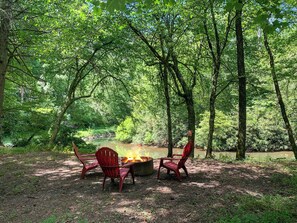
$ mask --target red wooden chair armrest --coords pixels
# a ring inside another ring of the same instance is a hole
[[[130,168],[135,164],[133,163],[128,163],[124,164],[121,166],[119,167],[126,168]]]
[[[126,177],[130,174],[132,175],[133,183],[134,184],[135,183],[134,178],[134,174],[133,167],[134,165],[127,163],[128,164],[123,164],[121,159],[119,159],[118,154],[117,152],[107,147],[101,147],[96,153],[96,157],[100,166],[101,166],[102,170],[104,174],[104,178],[103,182],[102,187],[104,190],[105,181],[107,177],[111,178],[113,182],[114,177],[115,178],[119,178],[120,182],[119,183],[119,189],[120,193],[122,191],[123,183]]]
[[[181,160],[179,158],[175,158],[165,157],[163,158],[159,158],[162,160],[160,161],[167,160]]]
[[[103,168],[129,168],[134,165],[129,164],[131,165],[126,165],[120,166],[116,165],[118,166],[100,166]]]
[[[95,154],[80,154],[80,156],[85,157],[95,157],[96,158]]]
[[[91,157],[82,157],[83,162],[84,161],[86,161],[95,160],[93,161],[97,160]]]
[[[99,165],[103,168],[120,168],[120,166],[119,165],[109,166],[105,166]]]
[[[178,180],[181,181],[181,177],[179,169],[183,169],[187,176],[188,176],[188,172],[186,166],[185,167],[185,162],[187,161],[189,154],[190,156],[192,142],[190,140],[185,147],[182,154],[173,154],[171,158],[169,157],[165,158],[160,158],[160,162],[158,172],[157,178],[159,179],[161,166],[162,167],[166,169],[167,169],[167,174],[171,173],[169,172],[173,170]],[[167,162],[163,162],[167,160],[169,161]],[[177,162],[172,162],[175,161]]]
[[[172,157],[177,156],[182,156],[182,154],[173,154]]]

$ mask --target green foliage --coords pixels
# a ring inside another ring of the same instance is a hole
[[[115,128],[117,127],[113,126],[109,126],[111,127],[98,128],[94,128],[96,129],[90,128],[86,129],[78,130],[75,135],[76,137],[85,138],[83,137],[88,137],[96,135],[101,135],[113,133],[115,132]]]
[[[234,116],[224,114],[222,111],[217,110],[216,112],[215,127],[213,145],[214,150],[231,150],[235,148],[236,146],[236,119],[234,119]],[[197,130],[196,131],[196,143],[200,146],[205,147],[207,146],[208,134],[208,130],[209,114],[210,113],[206,112],[201,116],[201,121]]]
[[[86,153],[89,151],[95,152],[95,147],[93,144],[89,144],[87,143],[82,139],[74,136],[74,132],[71,127],[64,127],[66,126],[62,127],[61,132],[58,137],[56,143],[55,147],[52,149],[55,151],[61,151],[65,152],[74,150],[73,149],[72,146],[72,142],[73,142],[78,146],[81,151],[85,151],[81,153]]]
[[[148,132],[145,133],[144,142],[145,144],[149,144],[153,142],[153,137],[152,133]]]
[[[248,109],[250,115],[248,119],[247,144],[247,148],[258,151],[269,151],[288,150],[288,140],[285,128],[278,108],[270,105],[270,104],[264,103],[264,105],[259,104]]]
[[[102,116],[98,114],[99,115],[94,115],[92,114],[96,113],[96,109],[92,106],[90,104],[91,99],[86,101],[81,101],[71,106],[68,112],[69,117],[68,120],[71,124],[77,128],[97,128],[95,127],[104,125],[104,121]]]
[[[268,103],[264,103],[264,105],[258,104],[247,109],[249,115],[247,119],[247,149],[253,151],[269,151],[288,150],[288,141],[286,131],[283,125],[278,109]],[[227,150],[233,150],[236,148],[237,138],[236,139],[237,131],[237,116],[232,115],[228,115],[221,111],[217,110],[216,112],[215,127],[213,145],[214,150],[222,151]],[[208,131],[209,113],[205,112],[201,117],[201,121],[197,130],[196,131],[196,142],[199,146],[206,147],[208,138]]]
[[[48,138],[47,132],[50,125],[52,121],[51,117],[52,113],[51,114],[52,109],[47,106],[45,102],[46,97],[42,97],[38,92],[27,90],[20,88],[12,83],[8,82],[5,94],[6,99],[5,102],[5,116],[3,130],[4,128],[4,136],[10,139],[9,145],[14,146],[25,146],[29,144],[38,144],[41,138]],[[21,91],[21,94],[18,92]]]
[[[157,114],[153,114],[148,111],[140,111],[139,114],[135,114],[135,119],[137,120],[135,123],[135,134],[133,137],[133,142],[138,143],[150,144],[157,145],[164,145],[164,142],[166,138],[166,129],[164,128],[164,124],[165,120]],[[136,113],[136,111],[133,112]]]
[[[19,1],[13,4],[13,13],[22,12],[13,23],[9,52],[13,53],[6,75],[4,133],[11,145],[46,145],[49,138],[49,130],[54,120],[54,114],[61,109],[68,96],[86,96],[95,87],[91,98],[78,100],[68,108],[63,120],[61,130],[56,142],[59,147],[66,148],[73,141],[81,143],[75,138],[77,129],[98,128],[120,124],[117,130],[117,140],[159,145],[167,145],[167,120],[163,88],[159,73],[159,60],[155,60],[150,51],[128,27],[127,18],[146,38],[159,55],[162,51],[159,37],[164,37],[163,49],[165,53],[173,50],[178,59],[180,72],[188,84],[192,80],[193,74],[197,75],[197,83],[193,92],[195,111],[198,117],[196,121],[196,144],[205,147],[207,143],[208,129],[208,107],[212,68],[208,52],[203,46],[207,46],[203,24],[201,17],[206,10],[205,5],[195,1],[153,0],[135,1],[129,0],[121,1],[111,0],[105,1],[91,0],[86,3],[81,1],[71,0],[67,2],[35,0],[33,8],[27,1]],[[259,151],[271,151],[289,149],[287,134],[278,108],[270,74],[268,59],[263,47],[262,28],[273,31],[269,35],[272,49],[275,55],[276,70],[293,130],[297,132],[296,105],[296,34],[296,11],[293,1],[272,1],[259,0],[243,4],[243,23],[245,31],[246,68],[248,82],[247,149]],[[231,29],[222,60],[222,66],[218,84],[217,111],[213,144],[215,150],[228,150],[236,148],[237,138],[237,98],[236,55],[235,32]],[[184,103],[177,94],[174,84],[174,80],[169,77],[174,146],[183,146],[187,140],[184,134],[187,128],[187,114]],[[224,30],[227,11],[233,13],[242,6],[235,0],[217,2],[213,7],[219,30]],[[211,39],[215,38],[213,27],[207,22]],[[175,18],[174,26],[167,30],[171,18]],[[99,52],[87,63],[95,48]],[[84,77],[83,81],[75,82],[78,77]],[[69,90],[74,87],[76,91],[70,94]],[[98,83],[103,76],[107,78]]]
[[[132,142],[132,138],[135,133],[135,128],[134,123],[132,117],[127,117],[117,128],[115,134],[116,132],[116,136],[115,138],[120,141],[125,142]]]

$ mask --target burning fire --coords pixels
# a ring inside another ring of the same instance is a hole
[[[142,149],[138,148],[134,149],[136,148],[133,149],[127,152],[128,153],[124,156],[127,156],[121,161],[125,163],[130,162],[142,162],[144,161],[142,157],[141,158],[140,150]]]

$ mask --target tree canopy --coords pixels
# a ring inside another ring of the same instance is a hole
[[[123,141],[168,146],[170,156],[172,147],[184,145],[187,140],[193,140],[194,145],[207,149],[207,156],[211,157],[212,150],[230,150],[239,151],[239,159],[243,158],[246,150],[259,151],[293,150],[297,156],[296,146],[297,128],[297,84],[296,61],[297,57],[296,0],[254,0],[250,1],[232,0],[225,1],[217,0],[206,1],[180,0],[108,0],[104,1],[92,0],[84,2],[75,0],[65,2],[50,0],[24,1],[2,0],[0,7],[0,144],[6,144],[9,140],[15,147],[30,144],[67,145],[79,129],[117,126],[116,138]],[[194,137],[186,138],[186,130],[193,130]]]

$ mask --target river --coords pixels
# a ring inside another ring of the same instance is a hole
[[[92,145],[93,144],[99,147],[105,147],[103,146],[109,147],[117,151],[120,156],[129,156],[132,154],[143,156],[149,156],[154,158],[158,158],[162,157],[167,156],[167,148],[161,147],[143,145],[133,144],[126,144],[112,140],[102,140],[98,140],[92,141]],[[295,159],[292,151],[281,151],[279,152],[247,152],[246,154],[247,158],[258,161],[264,161],[272,159],[284,159],[291,160]],[[235,152],[213,152],[214,156],[218,158],[229,159],[235,159]],[[200,158],[204,158],[206,151],[199,149],[195,149],[194,156]],[[181,154],[183,149],[178,148],[174,148],[173,153]]]

